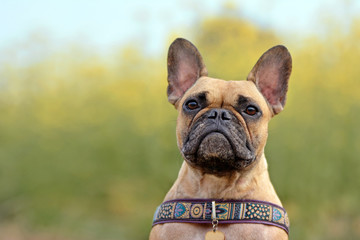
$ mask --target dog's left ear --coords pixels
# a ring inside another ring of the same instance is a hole
[[[176,106],[178,101],[191,86],[202,76],[207,76],[207,70],[200,54],[196,47],[192,43],[185,39],[179,38],[173,42],[169,48],[168,55],[167,65],[168,69],[168,84],[167,93],[169,102]]]
[[[286,95],[288,87],[288,81],[291,73],[292,65],[292,61],[291,56],[289,52],[286,47],[279,45],[270,49],[262,55],[253,68],[246,79],[254,82],[259,90],[266,99],[272,108],[273,114],[275,115],[282,111],[284,107],[286,100]]]

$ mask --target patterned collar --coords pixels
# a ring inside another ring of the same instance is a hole
[[[240,223],[250,223],[270,225],[281,228],[288,233],[289,231],[289,220],[286,211],[282,207],[266,201],[250,200],[232,200],[210,199],[177,199],[164,202],[158,207],[154,215],[153,226],[158,224],[178,222],[179,223],[183,222],[190,223],[205,223],[212,224],[212,201],[216,201],[216,218],[219,222],[219,224]]]

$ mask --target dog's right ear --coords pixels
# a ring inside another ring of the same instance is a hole
[[[179,38],[173,42],[169,48],[168,55],[167,63],[168,73],[168,86],[167,90],[168,100],[171,103],[176,107],[178,101],[191,86],[202,76],[207,76],[207,70],[200,54],[196,47],[192,43],[185,39]]]

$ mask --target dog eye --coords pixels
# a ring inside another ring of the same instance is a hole
[[[245,111],[245,113],[252,116],[256,114],[258,111],[258,109],[256,107],[252,106],[248,106]]]
[[[185,104],[188,109],[190,110],[194,110],[198,108],[199,108],[199,103],[198,105],[197,101],[193,100],[190,100]]]

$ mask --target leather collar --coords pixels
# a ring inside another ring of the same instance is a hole
[[[278,227],[289,233],[289,220],[285,209],[275,204],[266,201],[250,200],[233,200],[211,199],[177,199],[164,202],[158,207],[154,215],[153,226],[157,224],[172,223],[205,223],[212,224],[212,202],[215,201],[216,214],[216,218],[219,224],[230,224],[249,223],[270,225]]]

